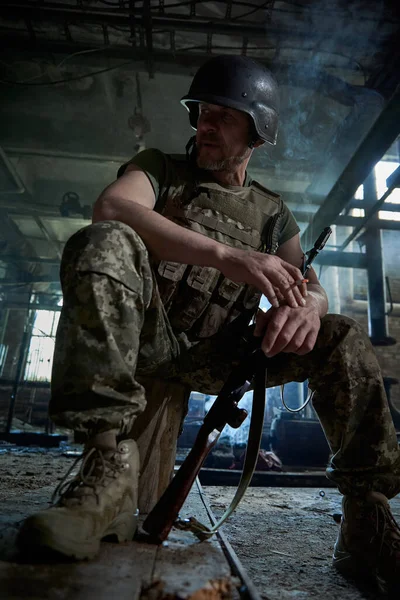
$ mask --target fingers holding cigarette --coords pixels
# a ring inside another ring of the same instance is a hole
[[[298,286],[302,284],[305,284],[309,282],[309,279],[299,279],[295,281],[295,285]]]
[[[296,282],[295,283],[295,286],[298,286],[300,289],[301,294],[303,297],[303,298],[307,297],[307,284],[309,281],[309,279],[305,278],[294,281]]]

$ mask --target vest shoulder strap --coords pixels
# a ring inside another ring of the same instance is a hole
[[[280,194],[274,192],[265,187],[258,182],[254,180],[253,180],[250,187],[251,187],[255,188],[257,192],[261,193],[263,195],[269,200],[271,200],[275,202],[280,205],[282,202]]]

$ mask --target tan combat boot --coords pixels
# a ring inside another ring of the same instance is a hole
[[[49,549],[76,559],[91,559],[98,553],[101,539],[112,535],[119,541],[127,541],[132,539],[137,527],[138,513],[137,505],[138,497],[139,455],[135,440],[121,441],[116,450],[103,450],[92,448],[84,452],[81,458],[76,461],[56,490],[52,498],[59,495],[59,500],[51,507],[27,518],[22,526],[17,539],[18,546],[21,551],[37,551],[41,549]],[[79,471],[71,481],[67,479],[79,460],[83,460]]]
[[[400,592],[400,529],[393,516],[387,499],[383,494],[376,492],[369,492],[364,499],[346,496],[343,499],[343,513],[340,531],[335,545],[333,557],[333,564],[342,574],[370,576],[374,577],[381,591],[386,592]]]

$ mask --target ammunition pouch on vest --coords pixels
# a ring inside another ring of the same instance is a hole
[[[282,213],[282,202],[279,196],[254,182],[248,187],[225,188],[214,181],[203,181],[208,172],[198,169],[189,161],[172,157],[178,178],[161,196],[155,207],[163,216],[184,227],[202,234],[224,244],[245,250],[254,250],[273,254],[277,251]],[[195,266],[167,261],[156,261],[154,267],[161,297],[173,328],[176,332],[185,332],[190,340],[210,337],[245,311],[251,316],[257,309],[262,293],[254,287],[229,280],[215,268]]]

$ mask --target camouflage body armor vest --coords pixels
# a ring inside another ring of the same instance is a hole
[[[210,173],[197,168],[194,164],[180,157],[170,157],[175,167],[176,179],[161,195],[154,209],[173,222],[204,235],[224,244],[245,250],[254,250],[275,254],[278,248],[278,240],[282,215],[282,201],[279,196],[254,182],[248,187],[238,187],[226,188],[210,180]],[[173,329],[177,332],[185,332],[190,340],[210,337],[245,311],[249,312],[249,320],[259,304],[261,292],[254,287],[243,283],[236,283],[225,277],[215,268],[189,265],[167,261],[154,261],[153,265],[161,297]]]

